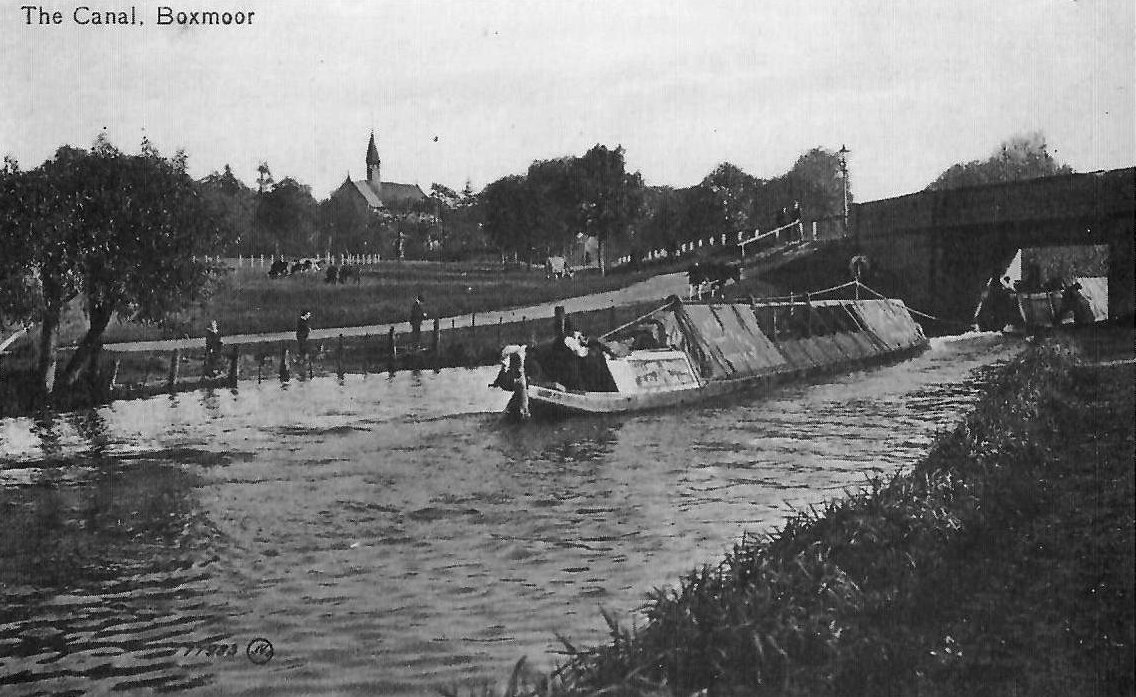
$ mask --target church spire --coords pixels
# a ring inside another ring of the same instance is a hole
[[[377,188],[380,183],[380,175],[381,161],[379,157],[375,140],[374,132],[372,130],[367,149],[366,160],[367,181]]]

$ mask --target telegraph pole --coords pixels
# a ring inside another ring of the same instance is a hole
[[[843,183],[843,235],[848,236],[849,220],[849,191],[848,168],[847,156],[851,152],[843,143],[839,153],[839,163],[841,168]]]

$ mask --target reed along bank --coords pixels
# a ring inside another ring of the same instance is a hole
[[[1034,346],[1005,367],[964,423],[938,439],[926,458],[913,469],[791,518],[781,530],[766,538],[743,538],[718,566],[699,569],[685,576],[676,587],[651,593],[645,608],[647,623],[638,628],[619,627],[610,618],[611,640],[599,648],[579,649],[565,642],[571,658],[550,677],[530,684],[543,694],[705,695],[1129,695],[1133,693],[1134,602],[1133,367],[1130,363],[1094,366],[1080,363],[1064,342]],[[523,692],[519,669],[510,681],[509,692]]]

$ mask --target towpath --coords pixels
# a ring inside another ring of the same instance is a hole
[[[568,313],[577,313],[654,300],[662,301],[670,295],[684,296],[687,290],[687,273],[680,272],[659,275],[617,290],[547,302],[523,307],[476,313],[478,326],[522,320],[551,317],[555,306],[562,305]],[[310,334],[312,340],[334,338],[339,336],[352,337],[386,335],[393,326],[396,333],[407,333],[411,331],[409,322],[402,322],[361,326],[318,328],[319,316],[312,317],[315,325]],[[105,350],[117,352],[148,352],[202,347],[203,337],[111,343],[103,345]],[[291,340],[295,338],[294,330],[268,333],[226,335],[224,339],[226,346]],[[472,318],[468,315],[439,318],[442,329],[469,327]]]

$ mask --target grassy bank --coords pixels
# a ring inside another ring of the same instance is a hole
[[[717,567],[695,570],[672,589],[655,591],[646,605],[647,624],[636,631],[612,625],[611,643],[594,649],[571,650],[571,660],[548,681],[526,681],[540,694],[690,695],[706,689],[708,695],[940,695],[1131,694],[1133,690],[1134,602],[1133,366],[1078,366],[1067,350],[1052,344],[1034,348],[1003,372],[964,423],[941,439],[914,470],[792,519],[769,538],[742,540]],[[509,689],[522,693],[525,682],[518,671]]]
[[[415,295],[422,293],[430,316],[448,317],[521,306],[618,289],[649,277],[648,272],[602,276],[591,270],[576,274],[572,279],[547,280],[543,269],[467,263],[417,262],[384,262],[362,267],[360,283],[325,284],[323,272],[271,280],[261,267],[232,269],[208,300],[182,312],[161,327],[112,322],[104,341],[110,342],[203,336],[208,321],[216,319],[225,335],[293,330],[299,311],[312,310],[320,326],[359,326],[407,321]]]

